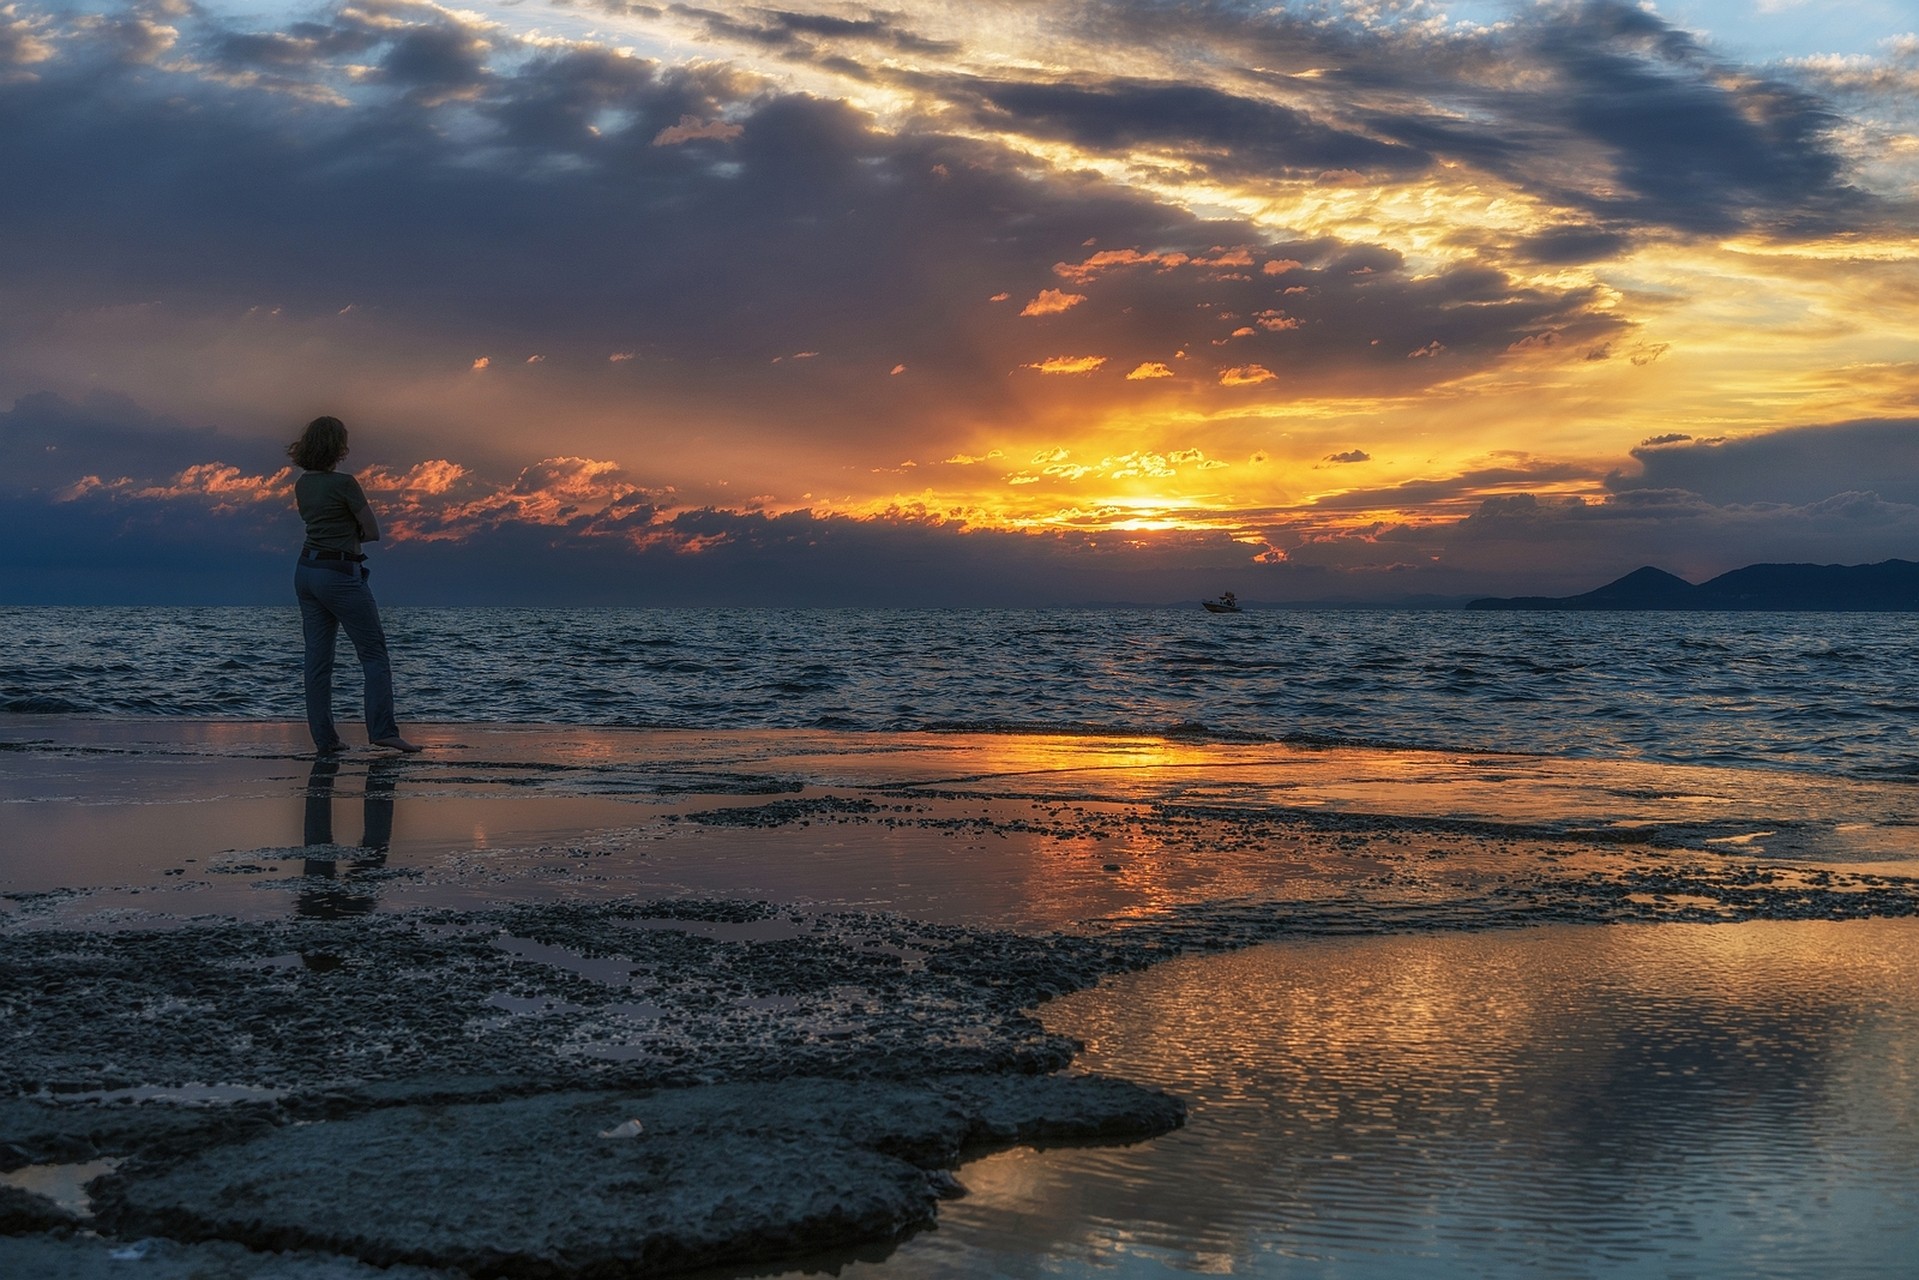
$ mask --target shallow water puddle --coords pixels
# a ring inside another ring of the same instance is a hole
[[[0,1175],[0,1186],[9,1186],[43,1197],[67,1212],[83,1218],[92,1216],[93,1204],[83,1187],[89,1182],[112,1171],[123,1162],[118,1159],[101,1159],[82,1163],[33,1165]]]
[[[1186,1129],[1134,1147],[1004,1151],[965,1165],[958,1175],[971,1194],[944,1207],[939,1228],[910,1239],[879,1266],[851,1262],[841,1275],[940,1276],[995,1274],[1486,1275],[1908,1276],[1919,1251],[1919,920],[1584,927],[1312,941],[1175,961],[1055,1000],[1040,1011],[1048,1028],[1086,1041],[1079,1067],[1162,1086],[1192,1103]]]

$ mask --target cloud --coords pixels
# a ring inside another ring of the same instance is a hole
[[[1221,371],[1219,378],[1220,385],[1231,387],[1252,386],[1275,380],[1277,376],[1270,370],[1258,364],[1252,364],[1228,368]]]
[[[1106,357],[1094,355],[1074,356],[1061,356],[1052,357],[1022,366],[1046,374],[1069,375],[1085,374],[1098,370],[1108,361]]]
[[[1919,421],[1889,420],[1797,429],[1716,444],[1682,439],[1634,451],[1647,474],[1599,498],[1551,491],[1595,481],[1593,469],[1534,458],[1263,511],[1171,510],[1225,523],[1209,530],[1108,533],[1105,526],[1137,510],[1102,505],[1096,489],[1050,531],[996,532],[925,504],[901,504],[863,516],[687,505],[607,459],[565,454],[497,472],[445,457],[363,464],[357,471],[389,531],[379,565],[389,599],[412,604],[482,598],[523,603],[1020,603],[1181,597],[1180,571],[1229,572],[1268,599],[1582,591],[1647,562],[1699,579],[1754,560],[1849,562],[1907,555],[1919,533],[1919,471],[1904,454],[1919,437]],[[0,413],[0,471],[10,488],[0,508],[0,597],[10,601],[104,599],[271,600],[284,594],[284,557],[300,536],[289,493],[292,472],[275,450],[156,418],[108,397],[82,404],[37,394]],[[1086,454],[1061,445],[1036,451],[1012,483],[1164,482],[1226,465],[1196,446]],[[997,460],[995,451],[947,456],[942,465],[971,468]],[[1367,460],[1363,449],[1327,456],[1335,464]],[[72,470],[81,461],[118,463],[105,471]]]
[[[54,58],[55,47],[46,34],[51,24],[45,16],[31,13],[22,15],[17,4],[0,5],[0,68],[23,69]],[[12,74],[25,78],[32,73],[17,69]],[[0,77],[6,76],[8,72],[0,71]]]
[[[1521,238],[1514,248],[1519,257],[1545,265],[1571,265],[1605,260],[1623,255],[1636,245],[1634,237],[1624,229],[1603,227],[1592,224],[1567,224],[1549,228]]]
[[[1021,317],[1033,317],[1060,314],[1086,301],[1086,295],[1066,292],[1056,289],[1043,289],[1020,312]]]
[[[1871,420],[1789,428],[1731,439],[1699,440],[1677,433],[1647,440],[1630,452],[1638,467],[1636,474],[1621,467],[1606,477],[1606,487],[1616,493],[1674,490],[1692,493],[1715,505],[1776,504],[1806,506],[1844,492],[1873,492],[1893,502],[1919,505],[1919,418]]]
[[[692,115],[683,115],[677,124],[662,129],[653,137],[651,146],[675,146],[694,141],[729,141],[739,138],[744,132],[744,126],[722,121],[703,121]]]
[[[822,56],[838,45],[877,46],[905,53],[956,53],[960,47],[956,42],[927,37],[897,23],[897,15],[872,12],[862,17],[756,8],[737,15],[681,4],[669,6],[672,13],[697,20],[707,35],[797,54]],[[625,6],[607,6],[617,12]]]
[[[1100,250],[1077,262],[1059,262],[1052,267],[1055,274],[1079,284],[1085,284],[1106,273],[1125,268],[1149,266],[1162,273],[1185,268],[1217,275],[1220,271],[1251,267],[1256,262],[1252,246],[1225,247],[1214,245],[1209,250],[1194,252],[1175,250],[1145,251],[1135,248]],[[1302,265],[1289,259],[1269,259],[1264,266],[1270,267],[1276,262],[1283,262],[1288,271]]]
[[[147,332],[124,340],[180,375],[147,374],[141,393],[172,404],[197,398],[202,380],[183,372],[230,343],[211,332],[223,316],[272,300],[302,345],[250,336],[247,357],[272,382],[270,352],[293,368],[393,386],[482,356],[493,396],[513,397],[511,350],[541,352],[545,412],[554,420],[611,421],[626,396],[741,439],[750,432],[816,442],[825,473],[895,431],[934,433],[929,449],[949,451],[986,417],[1094,416],[1003,383],[998,373],[1088,351],[1131,370],[1251,326],[1228,358],[1194,359],[1194,394],[1258,393],[1258,384],[1221,387],[1222,371],[1259,365],[1295,394],[1403,393],[1490,367],[1526,336],[1549,328],[1590,349],[1631,324],[1598,290],[1519,281],[1492,267],[1413,271],[1393,248],[1327,236],[1275,240],[1243,222],[1197,218],[1138,189],[1035,168],[1030,157],[1002,143],[885,123],[842,102],[790,91],[715,61],[670,64],[587,44],[518,40],[497,25],[425,5],[386,3],[261,32],[223,28],[211,13],[183,24],[184,37],[217,67],[273,77],[240,85],[182,68],[146,80],[55,57],[32,83],[0,85],[0,111],[31,126],[0,134],[0,168],[35,198],[0,206],[0,277],[15,282],[13,330],[41,332],[132,298],[154,300]],[[844,371],[912,368],[914,378],[850,377],[796,396],[788,374],[800,350],[827,351]],[[481,406],[421,391],[405,421],[453,440]],[[1031,299],[1047,323],[1011,331],[977,302],[981,294]],[[778,369],[783,380],[714,373],[717,352]],[[1438,339],[1451,358],[1387,368],[1384,358]],[[691,119],[706,135],[738,128],[721,150],[700,139],[655,146]],[[831,34],[756,18],[757,28],[817,43]],[[1127,117],[1133,84],[1087,91]],[[581,371],[623,365],[618,387]],[[69,331],[60,358],[85,359]]]
[[[1196,167],[1224,177],[1344,168],[1374,174],[1404,175],[1426,169],[1432,158],[1419,149],[1329,125],[1294,107],[1196,84],[1130,79],[1089,80],[1078,82],[977,80],[949,82],[941,87],[952,101],[972,102],[976,123],[1103,151],[1132,153],[1142,148],[1160,149]]]
[[[1346,464],[1361,463],[1371,461],[1371,455],[1360,449],[1353,449],[1325,456],[1325,461],[1338,464]]]
[[[1486,495],[1504,491],[1527,492],[1550,486],[1592,483],[1600,479],[1603,472],[1589,464],[1517,457],[1504,465],[1479,467],[1447,476],[1411,480],[1380,488],[1350,490],[1316,499],[1311,506],[1320,511],[1381,511],[1434,512],[1482,501]]]
[[[851,537],[843,523],[729,524],[736,491],[777,513],[831,492],[840,511],[898,501],[876,463],[1028,454],[1044,439],[1072,453],[1000,478],[979,467],[917,468],[955,488],[918,495],[955,547],[954,520],[1042,519],[1054,485],[1219,467],[1180,457],[1196,426],[1220,458],[1273,458],[1221,520],[1265,519],[1276,555],[1334,546],[1356,566],[1421,564],[1413,533],[1332,528],[1379,510],[1420,529],[1535,485],[1557,530],[1598,530],[1601,517],[1552,506],[1569,490],[1666,532],[1773,505],[1820,527],[1900,508],[1913,461],[1862,423],[1815,429],[1840,458],[1757,428],[1768,405],[1839,403],[1849,375],[1789,346],[1836,342],[1797,320],[1757,332],[1739,355],[1688,290],[1706,279],[1754,316],[1781,286],[1820,324],[1857,327],[1857,348],[1897,352],[1906,313],[1894,271],[1910,229],[1893,103],[1909,49],[1861,64],[1744,66],[1650,10],[1612,0],[1525,7],[1486,27],[1425,22],[1403,7],[1121,3],[1026,7],[1019,61],[998,56],[1003,7],[891,10],[606,4],[645,55],[603,36],[538,34],[509,5],[484,16],[411,0],[366,0],[270,20],[170,1],[91,12],[0,7],[0,379],[21,400],[1,418],[9,491],[135,524],[175,502],[238,524],[266,520],[291,408],[379,423],[394,513],[439,547],[478,527],[516,547],[661,538],[691,557],[768,527]],[[1303,474],[1353,435],[1432,478],[1368,467],[1376,487],[1285,509]],[[1579,402],[1565,458],[1489,462],[1467,451],[1511,442],[1516,403],[1536,419]],[[1690,392],[1659,402],[1677,430],[1599,387],[1674,387],[1673,343],[1702,387],[1743,359],[1738,396]],[[1900,414],[1911,373],[1872,353],[1881,395],[1809,418]],[[1893,265],[1813,273],[1798,256],[1863,242]],[[81,394],[94,385],[128,390],[154,412]],[[527,458],[575,461],[524,480]]]

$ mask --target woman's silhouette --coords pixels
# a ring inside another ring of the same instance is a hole
[[[295,498],[306,527],[305,541],[296,566],[295,587],[303,620],[305,697],[309,727],[316,747],[323,753],[345,749],[333,720],[331,689],[337,633],[344,626],[364,672],[364,715],[371,744],[406,753],[421,750],[400,735],[394,712],[390,664],[378,609],[369,587],[361,543],[379,539],[378,524],[354,476],[334,470],[348,451],[346,428],[338,418],[325,416],[314,419],[286,452],[302,472],[295,484]]]

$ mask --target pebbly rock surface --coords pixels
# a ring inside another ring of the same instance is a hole
[[[0,992],[0,1169],[115,1167],[88,1183],[93,1213],[76,1218],[41,1197],[16,1193],[5,1231],[37,1241],[33,1274],[111,1275],[97,1236],[194,1265],[247,1266],[282,1253],[467,1275],[652,1274],[889,1238],[931,1221],[966,1149],[1027,1140],[1144,1138],[1181,1123],[1179,1101],[1123,1081],[1056,1075],[1076,1046],[1044,1032],[1031,1009],[1048,994],[1090,984],[1113,965],[1112,947],[1098,941],[960,929],[854,912],[801,917],[757,903],[673,901],[243,924],[224,920],[164,929],[0,935],[0,963],[15,980]]]
[[[394,1276],[625,1276],[799,1256],[819,1248],[890,1239],[932,1219],[964,1151],[1001,1142],[1142,1138],[1180,1123],[1179,1101],[1126,1082],[1060,1074],[1077,1046],[1044,1030],[1033,1009],[1047,998],[1174,955],[1280,938],[1579,922],[1839,918],[1919,912],[1919,883],[1638,851],[1601,872],[1544,860],[1535,875],[1453,885],[1437,851],[1381,870],[1366,892],[1308,901],[1231,900],[1189,904],[1068,933],[1027,934],[935,924],[880,913],[796,911],[736,900],[572,903],[255,923],[216,921],[86,932],[27,929],[0,935],[0,1178],[84,1171],[90,1213],[11,1187],[0,1199],[0,1275],[121,1275],[136,1250],[145,1276],[352,1277],[392,1266]]]

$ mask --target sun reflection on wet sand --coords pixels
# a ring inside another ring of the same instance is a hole
[[[1587,874],[1658,858],[1896,874],[1916,869],[1911,787],[1797,774],[1606,761],[1130,737],[993,733],[858,734],[817,731],[665,732],[464,725],[421,728],[430,753],[398,761],[358,752],[341,762],[335,785],[343,803],[362,797],[377,772],[391,832],[376,909],[589,896],[708,894],[881,908],[957,923],[1055,929],[1141,918],[1207,899],[1301,900],[1351,894],[1414,902],[1485,889],[1517,874]],[[258,917],[284,909],[278,896],[254,892],[298,873],[302,809],[312,800],[301,726],[257,723],[214,725],[19,717],[0,782],[11,838],[0,854],[0,893],[79,892],[73,911],[131,907],[148,916],[221,913]]]

